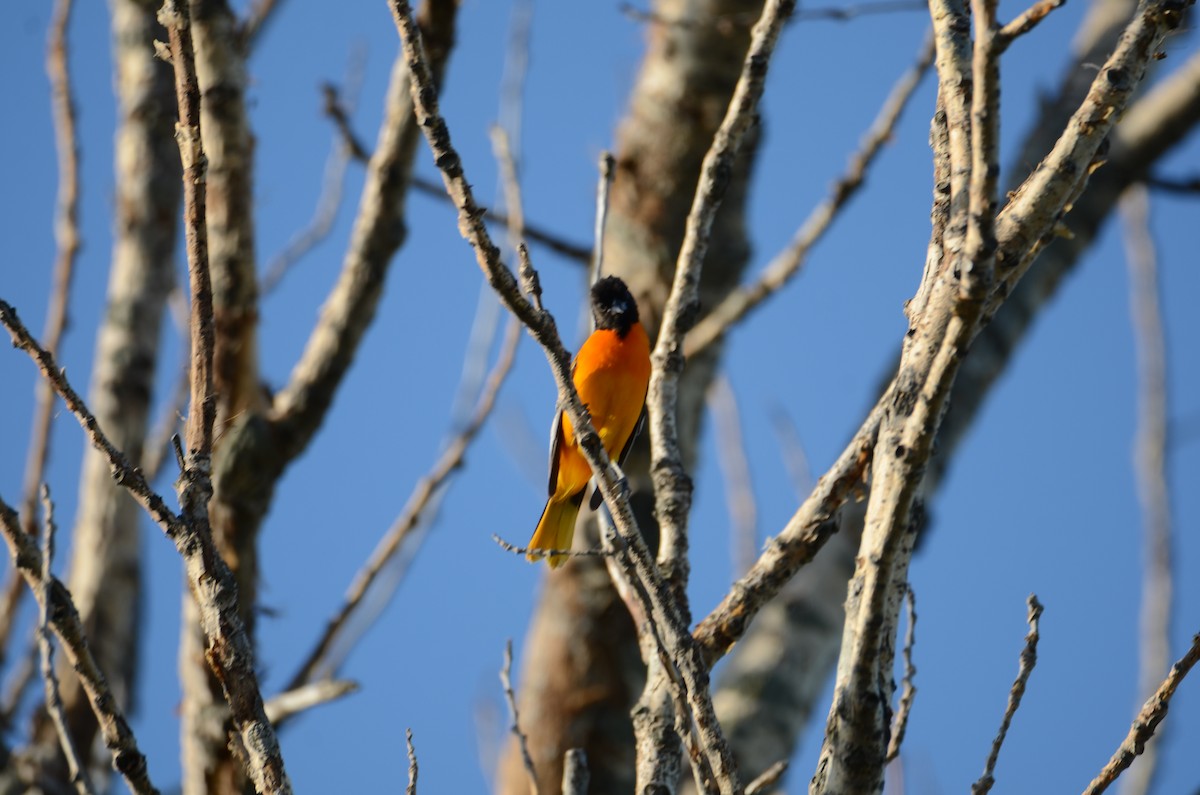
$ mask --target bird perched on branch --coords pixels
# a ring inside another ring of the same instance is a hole
[[[597,280],[590,293],[595,329],[581,347],[573,363],[573,382],[609,457],[624,461],[643,422],[645,402],[651,368],[648,336],[639,321],[637,304],[624,282],[618,277],[610,276]],[[579,446],[570,420],[560,408],[555,415],[551,431],[549,473],[549,498],[528,548],[528,560],[537,560],[543,556],[533,550],[569,550],[576,521],[592,472]],[[564,562],[565,555],[550,555],[549,566],[556,568]],[[594,510],[602,502],[598,488],[593,492],[591,506]]]

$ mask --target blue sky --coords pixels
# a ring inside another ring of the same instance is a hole
[[[917,697],[904,754],[908,793],[962,792],[979,774],[1000,718],[1026,629],[1024,599],[1034,591],[1046,606],[1038,666],[996,770],[1000,788],[1012,791],[1082,790],[1123,738],[1134,710],[1141,538],[1131,463],[1136,388],[1124,259],[1116,224],[1112,225],[1047,308],[988,400],[932,507],[933,531],[912,563],[911,578],[919,600]],[[343,675],[361,682],[361,693],[302,718],[282,735],[285,760],[299,792],[392,789],[404,770],[404,727],[413,728],[424,792],[484,791],[497,737],[476,727],[476,714],[505,711],[496,676],[507,637],[520,649],[543,571],[496,549],[490,535],[525,541],[543,504],[543,433],[553,409],[553,383],[541,353],[525,338],[492,422],[472,449],[397,597],[349,660]],[[309,450],[285,475],[264,531],[260,664],[268,694],[282,686],[443,443],[482,279],[448,206],[416,194],[409,200],[409,240],[393,265],[381,308],[328,419]],[[860,195],[811,258],[805,272],[732,335],[724,367],[739,401],[763,537],[776,533],[797,506],[769,414],[778,405],[795,421],[816,473],[827,467],[862,417],[905,326],[901,305],[916,289],[928,235],[930,164],[926,139],[934,92],[926,80]],[[835,177],[923,36],[925,17],[912,13],[791,25],[783,35],[764,99],[766,131],[749,208],[754,270],[781,248]],[[321,115],[319,83],[342,80],[353,50],[365,52],[365,74],[353,123],[373,144],[398,38],[385,2],[320,3],[285,3],[251,62],[250,108],[256,139],[259,261],[267,262],[310,219],[333,133]],[[644,29],[612,3],[536,3],[522,151],[527,218],[577,241],[591,237],[596,158],[611,145],[641,55]],[[17,306],[31,330],[42,328],[54,249],[52,230],[56,169],[43,59],[49,4],[23,2],[0,7],[0,100],[7,111],[0,148],[9,154],[0,187],[1,297]],[[1200,375],[1192,345],[1200,336],[1194,199],[1153,196],[1153,226],[1160,252],[1168,335],[1172,417],[1190,417],[1191,435],[1171,451],[1177,585],[1172,654],[1177,656],[1200,625],[1199,545]],[[83,159],[82,250],[72,291],[71,321],[62,361],[77,387],[86,387],[111,251],[113,98],[107,7],[79,2],[70,34]],[[135,729],[160,787],[178,781],[176,649],[182,566],[171,544],[146,522],[148,633]],[[496,116],[510,4],[465,1],[442,107],[481,201],[497,195],[487,129]],[[341,264],[362,179],[353,166],[335,230],[262,304],[261,357],[264,377],[273,388],[284,383]],[[1040,91],[1055,84],[1084,3],[1060,9],[1005,57],[1002,152],[1014,151]],[[727,509],[709,424],[705,430],[692,529],[692,612],[705,615],[731,582]],[[0,493],[12,504],[19,495],[35,373],[22,353],[0,350]],[[1200,741],[1200,683],[1187,681],[1168,716],[1161,792],[1191,791],[1200,783],[1190,752]],[[74,511],[82,435],[65,413],[56,422],[49,475],[65,530]],[[576,266],[535,247],[548,307],[572,330],[584,286]],[[793,769],[788,792],[804,792],[813,769],[824,705]],[[1196,136],[1164,165],[1165,173],[1195,173],[1200,161]],[[179,346],[168,329],[161,382],[172,380]],[[1195,52],[1194,37],[1171,44],[1168,66]],[[417,171],[435,176],[424,148]],[[999,14],[1008,19],[1022,8],[1006,1]]]

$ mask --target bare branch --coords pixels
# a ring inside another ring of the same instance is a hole
[[[40,615],[37,633],[41,660],[41,674],[44,681],[46,708],[55,727],[66,760],[71,783],[81,795],[91,795],[94,791],[79,754],[70,735],[59,692],[59,687],[54,668],[54,654],[50,628],[49,607],[51,603],[50,583],[52,579],[52,562],[54,551],[54,537],[56,530],[53,504],[48,486],[43,484],[41,491],[43,515],[41,547],[42,566],[40,576],[42,591],[39,601]]]
[[[935,265],[909,308],[910,326],[900,363],[896,401],[881,426],[864,531],[847,605],[843,645],[822,755],[813,784],[814,794],[847,789],[877,790],[882,784],[884,706],[892,697],[889,675],[901,592],[912,550],[918,493],[951,388],[966,350],[985,321],[1002,302],[1068,206],[1079,195],[1103,139],[1127,102],[1164,35],[1179,24],[1181,9],[1169,3],[1144,3],[1050,155],[1010,200],[995,227],[998,255],[988,243],[988,220],[972,212],[989,204],[987,177],[974,174],[971,166],[986,161],[989,173],[996,162],[971,155],[971,141],[986,149],[986,133],[970,131],[964,82],[965,11],[959,3],[945,1],[931,9],[938,38],[938,66],[949,131],[950,173],[949,221],[942,244],[949,255]],[[993,261],[1003,273],[990,287]]]
[[[1193,637],[1191,647],[1172,667],[1170,672],[1155,692],[1146,702],[1134,720],[1129,732],[1108,763],[1084,791],[1084,795],[1098,795],[1108,788],[1144,749],[1146,744],[1153,736],[1158,726],[1165,717],[1172,698],[1179,684],[1200,658],[1200,632]]]
[[[1170,0],[1144,0],[1114,50],[1093,81],[1086,97],[1045,159],[1011,196],[995,222],[998,243],[997,264],[1005,272],[997,281],[988,302],[988,315],[993,314],[1032,262],[1040,248],[1053,236],[1055,227],[1067,208],[1083,189],[1089,175],[1104,159],[1101,145],[1132,98],[1134,90],[1141,82],[1148,64],[1158,50],[1164,37],[1179,26],[1185,8],[1193,3],[1187,0],[1181,5]]]
[[[1155,248],[1149,226],[1149,194],[1144,184],[1127,189],[1120,203],[1131,288],[1130,299],[1138,372],[1138,415],[1134,451],[1134,465],[1143,526],[1144,569],[1142,588],[1138,701],[1150,697],[1170,660],[1170,629],[1172,610],[1172,537],[1169,490],[1166,470],[1168,401],[1165,330],[1160,311],[1160,288]],[[1124,781],[1121,795],[1144,795],[1151,792],[1157,768],[1159,739],[1146,743],[1142,761]]]
[[[14,564],[39,602],[46,602],[45,616],[59,639],[68,658],[74,667],[98,721],[106,746],[110,749],[114,768],[124,777],[132,792],[142,795],[157,795],[157,791],[149,780],[145,757],[138,748],[136,738],[116,702],[87,644],[80,618],[69,593],[60,581],[52,577],[47,581],[43,580],[45,565],[37,544],[22,528],[17,513],[0,498],[0,532],[4,535]]]
[[[903,648],[904,670],[901,694],[894,719],[885,762],[890,762],[898,757],[905,736],[908,720],[917,690],[914,684],[917,669],[913,663],[912,652],[915,640],[915,627],[917,616],[915,609],[915,596],[911,583],[907,583],[905,591],[906,619],[907,626]]]
[[[730,293],[688,332],[684,346],[685,357],[691,357],[723,338],[728,331],[761,303],[773,295],[799,273],[813,247],[819,242],[866,180],[867,173],[885,144],[890,141],[900,117],[933,59],[933,40],[927,40],[922,46],[915,63],[896,82],[865,135],[858,151],[853,154],[846,170],[832,186],[829,196],[812,210],[786,248],[772,259],[755,282]]]
[[[1000,170],[999,152],[1000,114],[999,47],[997,37],[996,0],[970,0],[975,33],[972,64],[973,86],[970,95],[970,172],[966,245],[963,258],[957,266],[964,275],[960,291],[965,299],[980,300],[992,285],[996,247],[995,218],[997,206],[997,187]],[[948,75],[940,75],[944,87]]]
[[[972,795],[986,795],[994,784],[994,772],[998,756],[1015,713],[1019,707],[1029,678],[1037,661],[1037,646],[1039,639],[1039,620],[1044,608],[1038,601],[1036,595],[1031,595],[1028,599],[1028,621],[1030,629],[1025,639],[1025,646],[1021,653],[1018,674],[1010,690],[1007,706],[999,729],[986,762],[984,774],[972,786]]]
[[[538,778],[528,748],[526,738],[521,730],[518,710],[515,695],[511,681],[511,670],[513,658],[512,651],[512,642],[509,638],[506,642],[502,667],[500,671],[500,678],[511,717],[510,730],[517,740],[525,767],[530,779],[530,789],[534,795],[539,795]]]
[[[359,690],[359,684],[351,680],[339,680],[325,679],[277,694],[265,702],[264,709],[269,720],[277,727],[283,721],[318,706],[338,700]]]
[[[996,36],[995,46],[998,53],[1003,53],[1015,39],[1029,32],[1054,10],[1062,6],[1067,0],[1040,0],[997,31]]]
[[[209,525],[208,506],[212,493],[212,454],[213,428],[217,407],[214,392],[214,327],[212,286],[209,274],[205,206],[205,160],[200,129],[201,111],[189,6],[168,0],[158,16],[168,31],[180,120],[175,129],[183,166],[184,216],[192,310],[190,326],[191,396],[186,430],[187,462],[176,483],[185,531],[174,539],[186,563],[190,589],[200,609],[199,623],[208,643],[205,656],[231,707],[232,719],[247,752],[247,773],[257,790],[264,793],[291,793],[291,789],[274,729],[266,717],[255,670],[254,653],[241,617],[234,578],[215,547]]]
[[[126,488],[172,539],[184,531],[183,521],[167,507],[161,497],[150,488],[140,470],[129,464],[122,452],[115,448],[101,430],[98,423],[82,400],[69,384],[63,371],[59,369],[53,356],[36,342],[21,322],[14,308],[0,299],[0,322],[8,331],[15,347],[28,353],[43,375],[79,422],[92,445],[106,458],[114,480]]]
[[[151,490],[140,470],[131,466],[103,434],[93,416],[58,369],[51,355],[34,342],[10,305],[0,299],[0,321],[9,331],[15,346],[28,352],[80,423],[93,446],[106,456],[115,481],[126,488],[164,530],[183,556],[193,593],[202,608],[203,629],[210,645],[209,661],[224,689],[233,710],[233,719],[250,753],[251,777],[267,792],[290,792],[274,732],[264,713],[251,648],[237,612],[237,599],[231,574],[214,547],[205,511],[186,508],[187,504],[199,501],[202,510],[208,497],[202,485],[208,482],[205,470],[197,469],[198,450],[189,439],[188,468],[180,477],[181,502],[185,505],[185,518],[173,513],[158,494]],[[203,412],[193,405],[188,421],[195,424]]]
[[[589,284],[594,284],[601,277],[604,259],[604,239],[609,207],[609,196],[615,174],[615,159],[611,152],[607,151],[601,153],[599,163],[600,178],[597,185],[596,211],[594,227],[594,251],[590,268]]]
[[[778,535],[771,540],[755,565],[731,587],[724,599],[696,628],[693,634],[710,668],[742,637],[757,612],[779,592],[796,571],[811,560],[837,528],[835,514],[852,492],[864,482],[884,410],[891,400],[892,389],[888,389],[879,400],[849,444],[827,472],[819,479],[815,488]]]
[[[691,507],[692,481],[683,468],[677,423],[678,385],[684,362],[683,349],[684,336],[693,326],[699,306],[699,280],[714,217],[732,178],[734,160],[756,116],[758,102],[764,89],[770,57],[783,26],[796,6],[795,0],[768,0],[752,33],[750,46],[726,114],[702,163],[697,189],[690,209],[670,291],[651,358],[653,364],[647,397],[651,450],[651,471],[654,483],[656,513],[660,532],[658,562],[681,610],[685,610],[688,573],[686,520]],[[725,771],[715,770],[720,780]]]
[[[790,764],[788,760],[782,760],[772,765],[747,786],[745,795],[764,795],[779,783],[788,769]]]
[[[552,557],[611,557],[614,553],[610,550],[598,549],[568,550],[538,549],[532,549],[515,545],[503,539],[494,533],[491,537],[495,543],[507,552],[524,557],[532,556],[536,560]]]
[[[697,789],[708,795],[718,795],[722,785],[715,774],[711,760],[721,753],[702,733],[697,721],[689,719],[692,712],[687,698],[688,686],[675,659],[678,655],[673,640],[667,637],[656,619],[653,609],[646,609],[653,601],[628,554],[624,540],[602,513],[599,519],[601,540],[612,556],[606,561],[613,583],[638,627],[639,644],[646,667],[647,685],[632,712],[637,756],[636,785],[638,791],[653,792],[674,787],[679,779],[680,769],[677,737],[685,748],[692,768]]]
[[[411,729],[406,729],[406,749],[408,761],[408,779],[406,789],[406,795],[417,795],[418,766],[415,750],[412,740],[413,736]]]

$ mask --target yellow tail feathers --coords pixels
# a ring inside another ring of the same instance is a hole
[[[561,501],[548,501],[531,540],[528,546],[529,550],[570,550],[578,513],[582,504],[583,490],[580,493]],[[567,555],[552,555],[547,558],[550,568],[557,568],[565,562]],[[537,561],[541,556],[532,553],[527,555],[528,560]]]

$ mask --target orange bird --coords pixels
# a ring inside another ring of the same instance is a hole
[[[608,455],[624,462],[641,425],[651,367],[648,337],[640,322],[636,303],[624,282],[618,277],[611,276],[598,280],[591,290],[591,303],[595,329],[581,347],[573,363],[573,382]],[[551,432],[548,500],[528,548],[532,550],[566,550],[570,548],[576,521],[592,472],[576,440],[570,420],[559,408],[555,415]],[[548,558],[549,565],[555,569],[565,561],[565,555],[553,555]],[[592,495],[591,506],[594,510],[602,502],[598,488]],[[527,556],[532,562],[542,556],[531,552]]]

